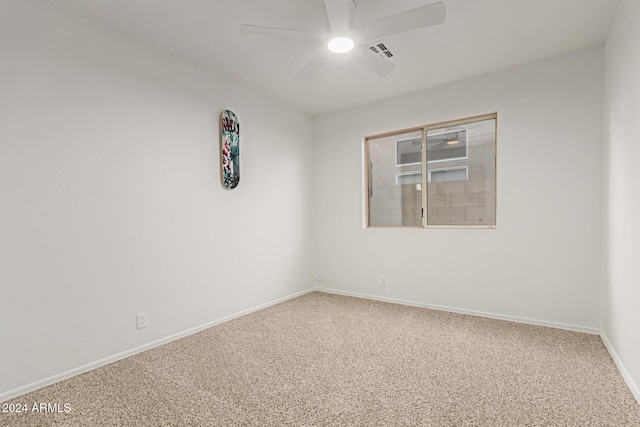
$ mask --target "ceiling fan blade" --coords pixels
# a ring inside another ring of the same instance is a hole
[[[307,32],[289,29],[261,26],[242,24],[239,27],[241,33],[249,34],[266,35],[271,36],[304,39],[317,39],[324,40],[327,36],[324,34]]]
[[[383,58],[378,54],[374,52],[367,47],[361,44],[357,44],[354,49],[358,60],[364,65],[380,77],[384,77],[390,73],[395,69],[395,65],[391,62]]]
[[[293,80],[299,81],[304,80],[310,77],[322,64],[326,62],[327,57],[328,53],[327,53],[326,49],[324,49],[317,55],[308,63],[305,66],[296,76]]]
[[[384,37],[391,35],[436,25],[443,23],[446,16],[446,10],[443,2],[439,2],[420,7],[403,12],[365,24],[357,28],[357,32],[358,36],[361,41],[366,41]]]
[[[343,34],[347,34],[354,25],[355,21],[355,4],[353,0],[324,0],[329,25],[332,33]]]

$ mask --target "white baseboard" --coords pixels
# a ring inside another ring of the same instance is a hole
[[[637,402],[640,404],[640,388],[634,380],[618,355],[605,333],[599,329],[573,325],[512,316],[456,308],[445,306],[428,304],[405,300],[371,295],[320,287],[315,287],[316,291],[334,294],[405,305],[431,309],[450,312],[484,317],[515,322],[549,327],[597,335],[599,335],[622,376]]]
[[[622,376],[635,398],[640,405],[640,387],[635,382],[618,355],[614,347],[604,332],[605,331],[601,331],[600,336],[605,346],[609,352],[617,367]]]
[[[317,291],[347,296],[350,296],[367,299],[398,304],[424,308],[483,317],[508,321],[549,327],[591,334],[600,335],[601,331],[599,329],[575,325],[540,320],[513,316],[492,313],[473,310],[462,309],[453,307],[429,304],[406,300],[371,295],[320,287],[314,288]]]
[[[367,299],[425,308],[456,313],[472,315],[541,326],[551,327],[590,334],[599,335],[622,376],[637,402],[640,404],[640,388],[634,380],[618,355],[605,333],[599,329],[573,325],[512,316],[503,315],[472,310],[461,309],[452,307],[428,304],[399,299],[390,298],[320,287],[316,287],[315,290],[321,292]]]
[[[32,383],[4,393],[0,394],[0,403],[9,400],[27,393],[58,382],[120,360],[201,331],[206,329],[229,321],[303,295],[315,291],[314,287],[244,310],[224,317],[154,341],[134,348],[99,360],[52,376]]]
[[[187,336],[226,322],[300,296],[316,291],[412,306],[497,319],[557,328],[599,335],[636,400],[640,403],[640,389],[627,370],[605,333],[597,329],[545,321],[456,308],[364,294],[319,287],[315,287],[274,300],[198,326],[108,357],[35,382],[4,393],[0,394],[0,403],[9,400],[38,389],[89,371]]]

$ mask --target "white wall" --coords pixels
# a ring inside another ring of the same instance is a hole
[[[638,188],[640,180],[640,3],[636,0],[623,0],[606,43],[605,58],[605,175],[606,179],[605,198],[606,202],[605,233],[607,252],[605,289],[603,301],[603,330],[619,360],[621,369],[637,398],[640,402],[640,265],[639,261],[640,247],[640,192]]]
[[[313,228],[312,122],[310,118],[233,84],[36,0],[0,0],[0,397],[7,396],[29,384],[306,289],[311,287]],[[237,112],[241,125],[241,182],[237,189],[225,192],[219,180],[219,113],[225,108]],[[150,327],[136,331],[135,314],[148,312]]]
[[[599,46],[560,56],[314,119],[318,253],[317,269],[325,276],[320,286],[340,291],[522,318],[597,331],[599,324],[598,302],[601,269],[602,218],[603,48]],[[497,231],[463,230],[363,229],[362,139],[369,135],[498,111],[497,172]],[[387,276],[389,287],[381,288],[380,275]]]
[[[638,253],[638,172],[632,163],[637,156],[638,77],[639,9],[635,0],[625,1],[607,46],[607,104],[603,113],[603,48],[596,47],[322,117],[312,119],[240,87],[66,13],[38,0],[0,0],[0,334],[0,399],[43,380],[308,288],[311,271],[323,272],[323,288],[590,329],[599,329],[599,293],[602,252],[602,176],[611,176],[605,193],[609,206],[604,219],[609,250],[603,306],[605,331],[636,382],[640,381],[640,341],[637,334],[640,272],[632,257]],[[427,230],[362,230],[362,138],[366,135],[498,111],[498,225],[495,231]],[[221,189],[218,168],[218,116],[222,109],[234,109],[241,121],[242,182],[231,192]],[[602,155],[603,115],[607,122],[608,153],[603,175]],[[135,313],[148,312],[150,328],[135,330]],[[380,288],[380,275],[387,275],[389,287]]]

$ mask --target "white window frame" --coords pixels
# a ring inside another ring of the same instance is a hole
[[[469,180],[469,173],[468,166],[467,165],[463,166],[458,166],[448,167],[433,169],[427,169],[427,184],[432,182],[431,176],[433,172],[439,172],[455,170],[465,170],[465,180]],[[398,172],[395,175],[395,186],[401,185],[399,181],[401,176],[414,175],[421,175],[423,171],[419,170],[414,171]]]
[[[398,164],[398,144],[399,142],[410,141],[416,141],[414,140],[420,141],[420,144],[422,144],[421,137],[413,137],[411,138],[407,138],[396,140],[395,141],[395,148],[394,152],[395,156],[395,165],[396,167],[400,167],[416,165],[420,165],[421,163],[422,162],[406,163]]]
[[[427,160],[427,163],[432,163],[445,162],[457,160],[463,160],[468,159],[469,148],[468,143],[468,133],[467,129],[458,129],[460,130],[448,131],[442,132],[429,135],[426,136],[427,142],[430,137],[449,134],[454,133],[458,133],[464,130],[465,137],[464,139],[465,153],[464,157],[457,157],[445,159],[437,160]]]
[[[417,170],[415,171],[401,172],[397,172],[395,175],[395,182],[396,186],[401,185],[399,182],[399,180],[400,176],[415,175],[421,175],[422,173],[422,171],[421,170]]]
[[[427,183],[431,183],[432,182],[431,178],[431,174],[434,172],[440,172],[454,170],[465,170],[465,180],[469,179],[469,169],[467,165],[463,166],[457,166],[441,168],[433,169],[427,169]]]

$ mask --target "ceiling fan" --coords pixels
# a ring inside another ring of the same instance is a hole
[[[387,75],[395,68],[394,64],[369,48],[366,43],[381,39],[387,36],[410,31],[440,24],[444,22],[446,14],[444,3],[439,2],[419,7],[355,27],[355,18],[356,4],[355,0],[324,0],[325,8],[330,30],[330,33],[316,33],[292,29],[244,24],[240,24],[240,31],[249,34],[267,35],[293,38],[323,40],[327,43],[327,47],[320,52],[296,75],[295,80],[303,80],[308,78],[324,63],[328,60],[331,53],[341,54],[352,52],[358,61],[376,74],[382,77]]]

